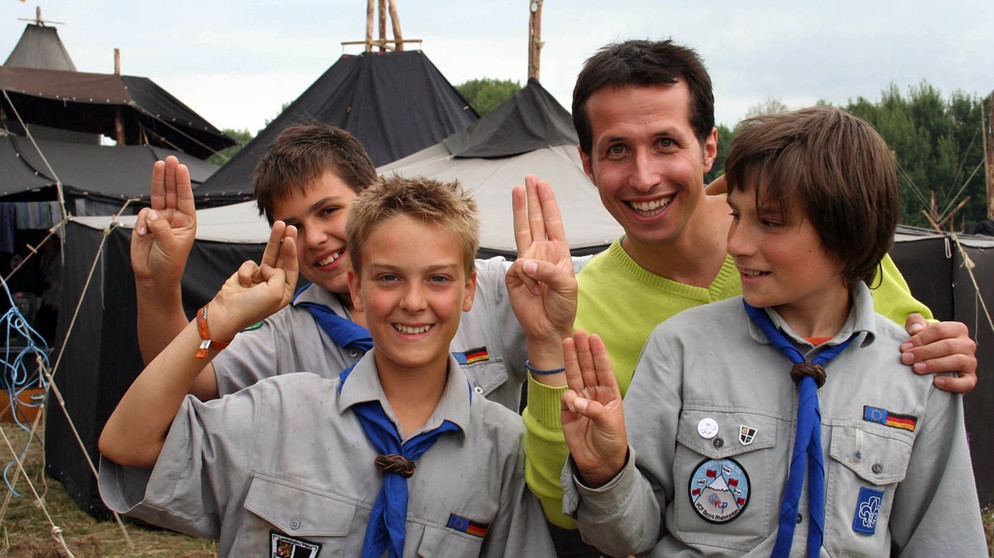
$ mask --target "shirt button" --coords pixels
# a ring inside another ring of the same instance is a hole
[[[803,519],[801,514],[798,514],[796,521],[797,525],[798,524],[802,523],[802,519]]]
[[[716,448],[720,448],[724,445],[723,439],[719,437],[720,438],[715,438],[712,442],[713,446]]]
[[[482,387],[480,386],[476,386],[473,388],[475,393],[480,394],[482,395],[484,391]]]
[[[355,348],[350,348],[348,352],[348,353],[351,358],[357,358],[363,355],[363,351],[359,349]]]
[[[874,473],[879,474],[883,472],[883,466],[878,463],[873,465],[871,469]]]
[[[300,528],[300,523],[297,519],[293,519],[290,524],[290,526],[292,530],[296,530]]]

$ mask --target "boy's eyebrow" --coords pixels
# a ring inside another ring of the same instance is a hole
[[[460,263],[456,262],[452,262],[450,263],[443,263],[430,265],[420,269],[417,271],[434,272],[450,270],[454,268],[460,268]],[[400,266],[386,262],[371,261],[369,265],[374,269],[391,271],[400,270]]]

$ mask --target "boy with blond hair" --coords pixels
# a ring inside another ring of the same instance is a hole
[[[100,489],[109,508],[179,531],[219,539],[222,556],[435,556],[447,552],[462,556],[549,556],[553,551],[538,503],[524,484],[522,446],[523,427],[517,414],[473,392],[449,348],[463,312],[471,308],[477,284],[473,258],[479,242],[475,203],[453,184],[393,177],[368,188],[352,203],[345,235],[354,266],[347,276],[353,305],[364,313],[375,348],[332,380],[307,373],[274,376],[221,399],[205,402],[185,395],[199,372],[240,330],[289,303],[296,280],[295,229],[275,221],[263,266],[247,261],[191,323],[148,365],[119,403],[101,435]]]

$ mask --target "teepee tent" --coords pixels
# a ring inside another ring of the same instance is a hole
[[[204,184],[194,191],[199,199],[238,201],[252,197],[252,172],[263,151],[281,131],[292,125],[319,122],[329,123],[350,132],[359,139],[376,166],[391,162],[430,145],[467,126],[479,117],[422,51],[387,51],[343,55],[320,77],[275,119]]]
[[[479,204],[481,224],[481,249],[488,253],[512,255],[515,249],[511,217],[511,188],[522,183],[528,173],[548,181],[555,192],[573,254],[593,253],[605,249],[623,230],[601,204],[597,190],[584,173],[576,147],[578,143],[569,113],[535,79],[530,79],[526,86],[513,97],[467,128],[450,136],[441,142],[393,163],[377,168],[381,174],[420,175],[447,181],[457,179]]]

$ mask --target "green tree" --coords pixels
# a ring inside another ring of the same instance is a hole
[[[880,100],[875,103],[863,98],[851,100],[845,109],[872,123],[888,143],[894,153],[897,162],[901,192],[901,223],[929,228],[930,224],[923,212],[928,212],[936,222],[941,222],[955,212],[955,216],[944,225],[945,229],[960,230],[965,225],[986,219],[986,189],[982,169],[984,157],[981,124],[981,101],[977,97],[955,91],[946,101],[938,89],[924,81],[918,85],[910,87],[905,97],[894,84],[882,91]]]
[[[519,82],[508,80],[501,80],[486,78],[481,78],[468,81],[454,87],[481,117],[494,109],[522,89]]]
[[[785,103],[778,99],[772,97],[768,97],[763,101],[756,104],[749,108],[746,114],[746,118],[749,118],[769,114],[775,114],[787,112],[789,109]]]
[[[238,152],[255,136],[246,128],[242,130],[228,129],[224,129],[223,133],[235,140],[236,144],[215,153],[208,158],[208,162],[220,166],[225,163]]]

